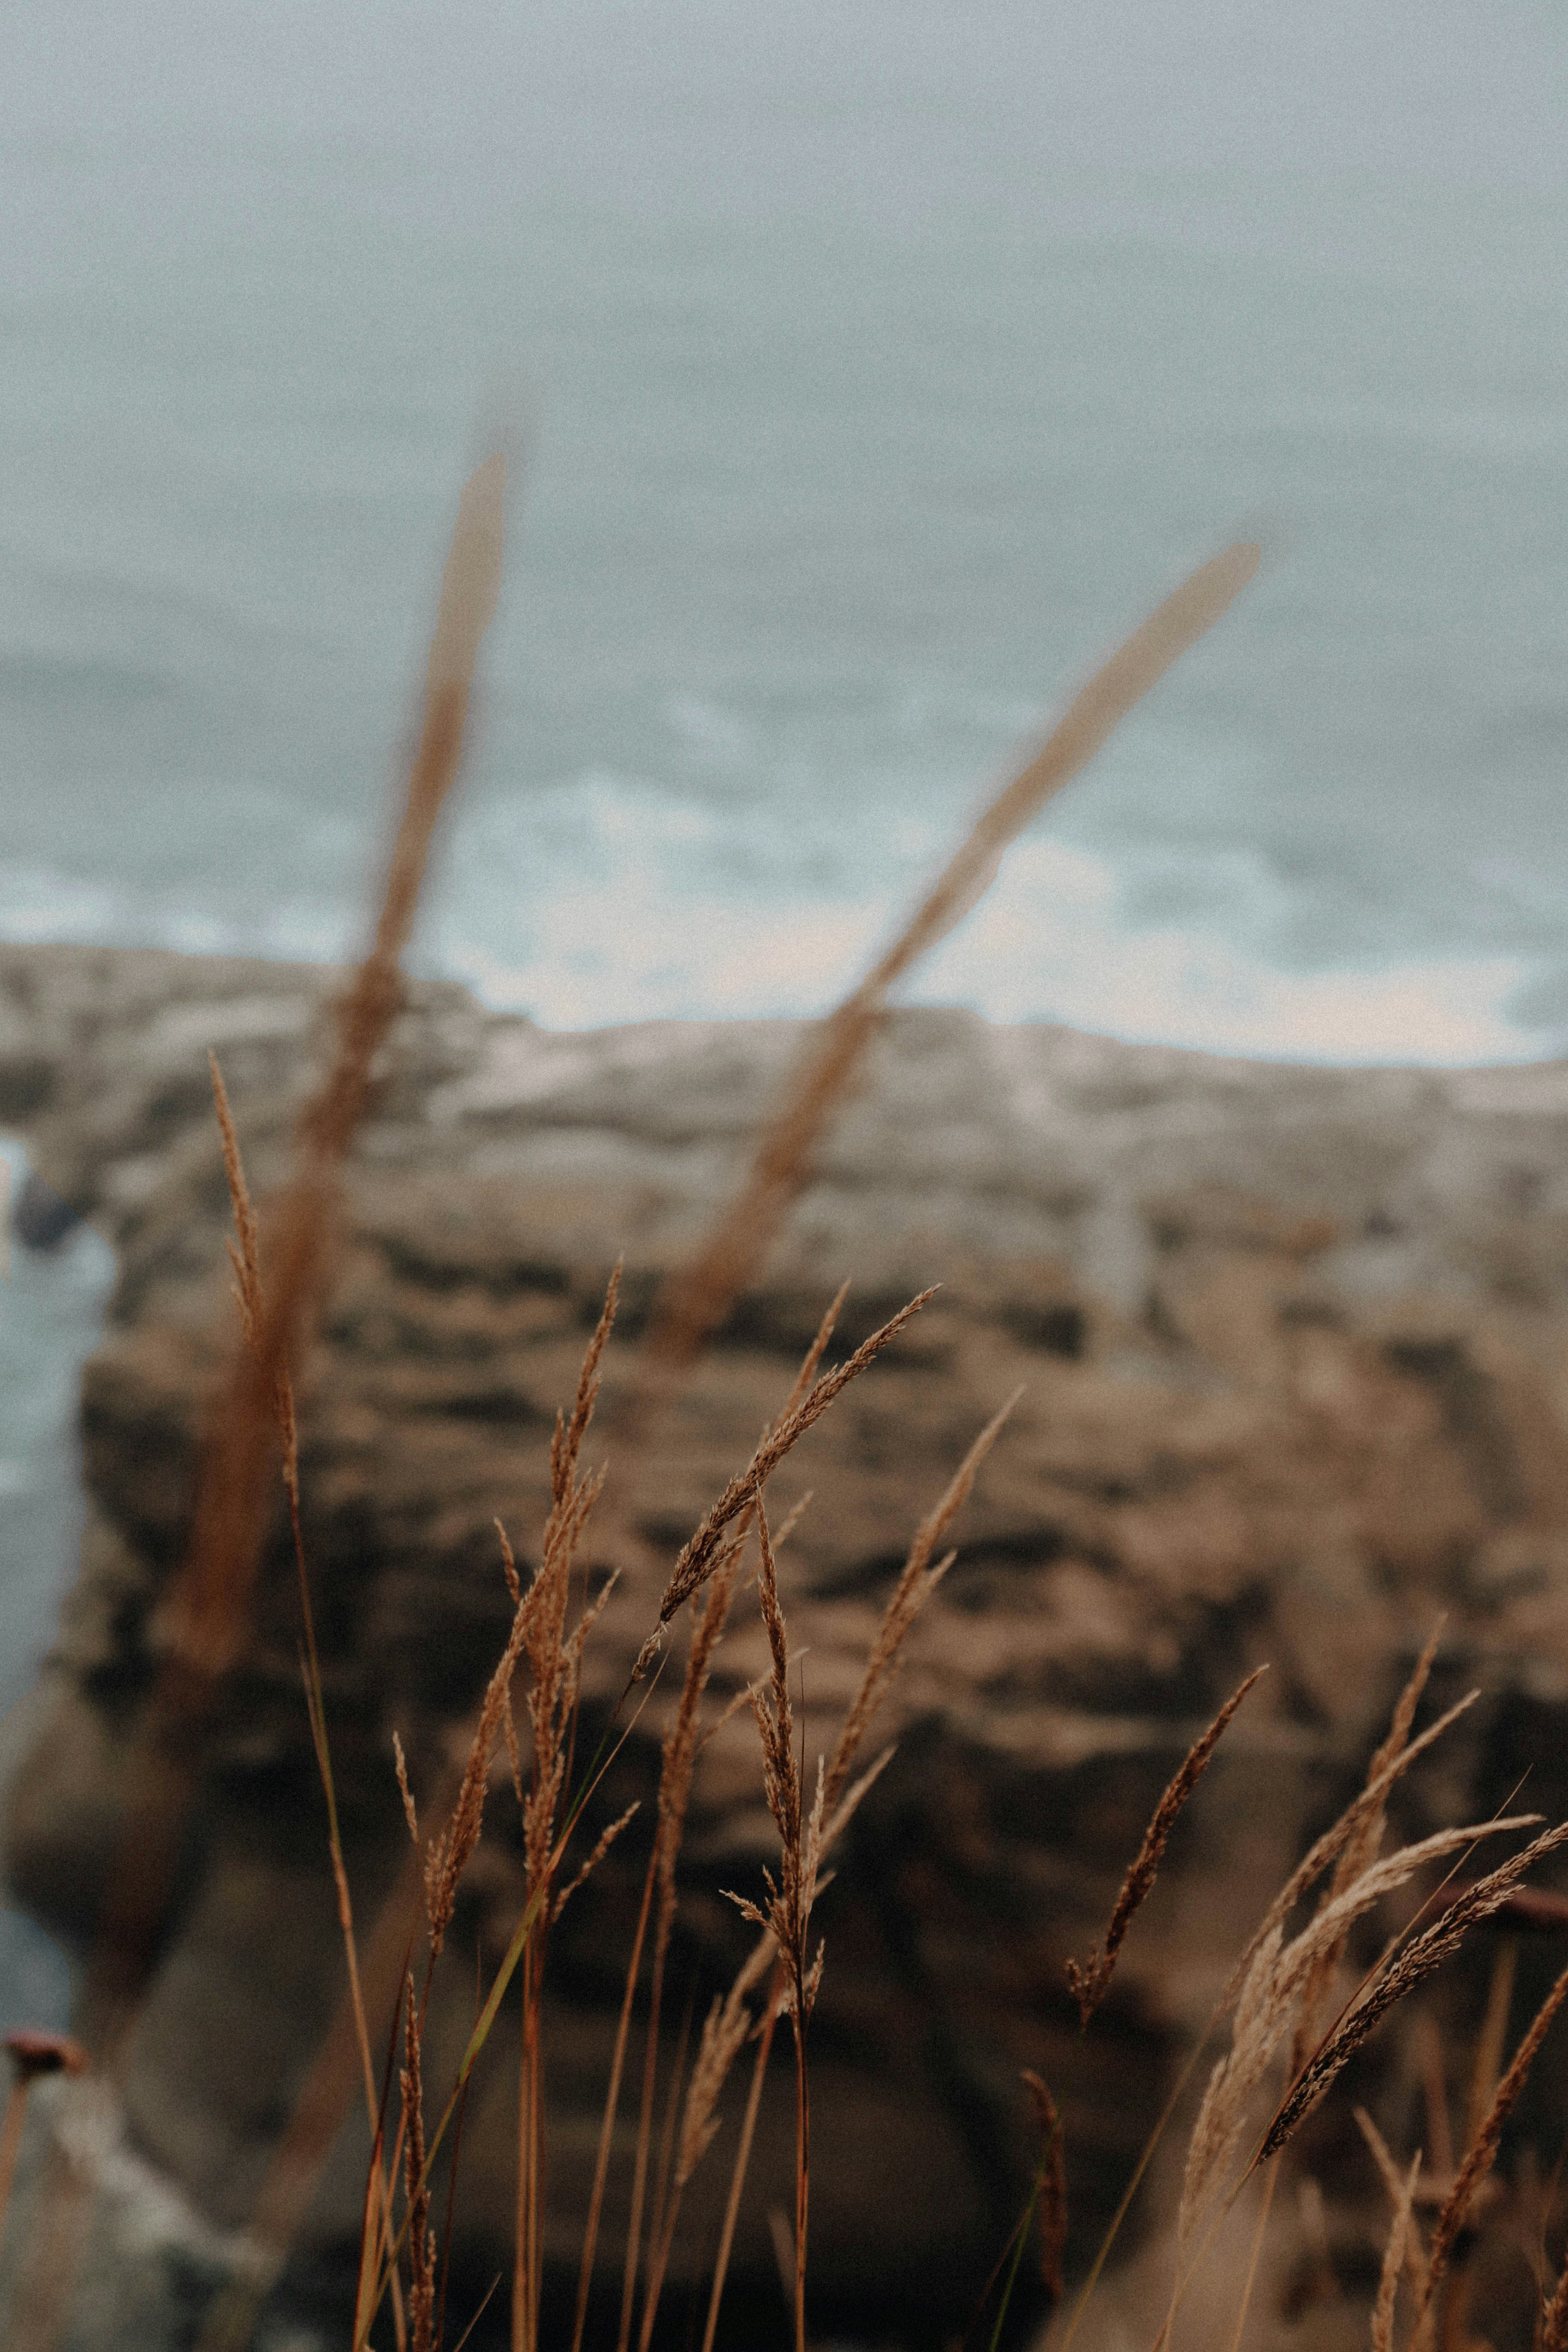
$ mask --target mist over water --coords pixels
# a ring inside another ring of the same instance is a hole
[[[0,931],[335,956],[359,939],[460,473],[487,405],[526,411],[531,435],[476,752],[419,940],[420,959],[552,1024],[820,1009],[851,976],[989,790],[1090,666],[1184,572],[1236,535],[1264,539],[1264,575],[1021,845],[991,902],[919,977],[918,997],[1227,1049],[1353,1060],[1535,1055],[1568,1036],[1568,848],[1559,804],[1568,729],[1568,307],[1563,20],[1542,7],[1279,13],[1244,0],[1184,11],[1181,39],[1130,7],[795,6],[761,21],[710,2],[387,8],[372,33],[346,5],[107,7],[55,0],[21,10],[0,118],[0,192],[16,224],[0,282],[0,719],[6,745]]]

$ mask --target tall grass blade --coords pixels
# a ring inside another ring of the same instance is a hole
[[[988,805],[924,898],[850,995],[818,1026],[779,1107],[763,1129],[741,1191],[696,1254],[669,1281],[657,1305],[644,1360],[666,1377],[689,1364],[755,1273],[790,1207],[809,1179],[814,1153],[832,1114],[847,1094],[895,985],[959,923],[991,887],[1008,846],[1052,797],[1086,766],[1124,717],[1181,656],[1219,619],[1256,572],[1261,551],[1255,544],[1237,544],[1203,566],[1165,600],[1082,688],[1037,753]]]

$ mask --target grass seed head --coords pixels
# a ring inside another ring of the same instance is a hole
[[[1251,1688],[1268,1669],[1261,1665],[1246,1677],[1205,1731],[1193,1744],[1156,1807],[1139,1851],[1128,1871],[1111,1915],[1104,1942],[1083,1966],[1069,1958],[1066,1970],[1068,1986],[1079,2007],[1080,2026],[1086,2027],[1107,1992],[1118,1956],[1132,1919],[1152,1886],[1173,1826],[1205,1769],[1217,1743]]]

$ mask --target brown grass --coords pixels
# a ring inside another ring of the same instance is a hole
[[[1353,2053],[1362,2046],[1387,2012],[1458,1950],[1467,1930],[1500,1909],[1519,1878],[1568,1840],[1568,1823],[1546,1830],[1454,1902],[1440,1918],[1381,1969],[1354,2005],[1309,2060],[1269,2126],[1259,2153],[1264,2159],[1276,2153],[1321,2099]],[[1504,1825],[1487,1824],[1487,1834]]]
[[[517,2228],[512,2300],[515,2352],[535,2352],[542,2274],[540,2189],[545,2161],[541,2041],[545,1934],[563,1900],[557,1883],[582,1797],[568,1801],[566,1783],[584,1643],[602,1604],[591,1604],[568,1632],[564,1593],[601,1476],[578,1472],[614,1309],[614,1280],[569,1418],[559,1421],[552,1454],[552,1503],[538,1570],[525,1591],[506,1554],[515,1602],[513,1628],[482,1703],[457,1801],[447,1827],[426,1849],[428,1972],[450,1919],[459,1879],[483,1832],[485,1793],[514,1674],[526,1674],[531,1777],[521,1795],[526,1869],[524,1916],[489,1995],[440,2126],[426,2144],[420,2058],[424,2008],[408,1979],[404,2008],[404,2220],[396,2231],[378,2231],[374,2195],[367,2203],[366,2294],[357,2339],[363,2345],[403,2262],[414,2337],[429,2315],[433,2256],[425,2251],[430,2165],[514,1971],[522,1987]],[[781,1834],[781,1874],[764,1915],[746,1898],[742,1907],[765,1931],[749,1960],[705,2023],[683,2105],[670,2107],[668,2181],[656,2193],[654,2223],[645,2260],[635,2223],[626,2275],[644,2277],[638,2346],[650,2341],[684,2190],[718,2131],[718,2099],[738,2052],[758,2026],[750,2000],[780,1959],[784,1986],[767,1996],[764,2033],[780,2006],[793,2017],[797,2055],[796,2336],[803,2347],[809,2162],[805,2029],[820,1977],[823,1954],[807,1955],[823,1858],[874,1779],[879,1764],[847,1787],[861,1734],[896,1666],[898,1650],[936,1575],[926,1565],[1001,1423],[984,1431],[911,1547],[912,1572],[900,1576],[835,1752],[832,1812],[826,1759],[807,1809],[795,1757],[787,1649],[773,1546],[760,1486],[753,1477],[745,1512],[760,1544],[759,1596],[773,1663],[766,1688],[752,1695],[764,1748],[764,1784]],[[696,1627],[686,1681],[664,1745],[659,1830],[645,1885],[644,1921],[657,1895],[656,1933],[667,1943],[675,1901],[674,1864],[696,1751],[699,1701],[731,1600],[745,1530],[704,1553],[706,1600]],[[596,2227],[608,2131],[617,2096],[633,1962],[607,2105],[592,2217]],[[804,1422],[798,1402],[774,1425],[787,1444],[764,1440],[757,1459],[778,1460]],[[636,2163],[643,2179],[650,2145],[651,2092],[646,2092]],[[417,1832],[417,1811],[399,1755],[394,1760],[410,1827]],[[572,1885],[599,1860],[623,1818],[595,1846]],[[700,1526],[699,1538],[724,1516],[716,1505]],[[805,1369],[808,1379],[827,1340],[826,1328]],[[863,1369],[878,1350],[872,1347],[844,1369]],[[587,2297],[580,2281],[578,2333]],[[592,2278],[589,2243],[582,2280]]]
[[[1408,1746],[1417,1709],[1439,1647],[1446,1620],[1440,1618],[1423,1649],[1395,1706],[1388,1734],[1372,1759],[1366,1786],[1373,1789],[1396,1765]],[[1290,2059],[1291,2076],[1300,2073],[1313,2047],[1322,2008],[1331,1992],[1343,1955],[1349,1927],[1343,1933],[1324,1942],[1314,1960],[1302,1992]],[[1381,1797],[1360,1806],[1337,1859],[1325,1903],[1338,1900],[1371,1864],[1383,1839],[1386,1810]]]
[[[1393,2352],[1394,2316],[1399,2277],[1405,2257],[1415,2188],[1422,2163],[1422,2154],[1418,2149],[1403,2179],[1396,2176],[1394,2185],[1394,2205],[1383,2261],[1378,2294],[1372,2322],[1373,2352]]]
[[[1031,2069],[1022,2074],[1042,2140],[1042,2157],[1037,2178],[1037,2200],[1040,2279],[1052,2307],[1059,2301],[1064,2288],[1063,2263],[1068,2221],[1065,2137],[1058,2105],[1043,2078]]]
[[[677,1575],[701,1598],[684,1684],[663,1748],[657,1837],[645,1884],[641,1932],[654,1916],[657,1982],[676,1906],[675,1864],[699,1743],[699,1706],[732,1597],[749,1530],[759,1545],[758,1596],[773,1663],[767,1683],[751,1694],[763,1745],[763,1783],[781,1836],[780,1878],[769,1878],[766,1914],[744,1897],[742,1907],[764,1931],[751,1958],[706,2021],[683,2103],[670,2105],[668,2178],[658,2189],[646,2255],[635,2210],[625,2273],[623,2338],[631,2326],[631,2284],[642,2278],[639,2347],[649,2344],[685,2189],[719,2129],[719,2099],[735,2058],[752,2033],[762,2035],[726,2231],[726,2255],[773,2018],[790,2015],[796,2041],[797,2201],[794,2243],[797,2343],[803,2346],[809,2208],[809,2100],[805,2035],[824,1959],[811,1949],[811,1923],[825,1858],[886,1759],[850,1780],[864,1734],[896,1672],[900,1650],[944,1563],[931,1559],[1002,1428],[1006,1408],[982,1433],[914,1537],[828,1764],[823,1758],[809,1806],[795,1758],[787,1639],[761,1480],[811,1422],[902,1327],[908,1309],[826,1381],[816,1377],[833,1324],[826,1318],[792,1393],[743,1480],[731,1481],[679,1558]],[[429,2167],[514,1969],[523,1988],[522,2064],[520,2070],[519,2200],[512,2305],[514,2347],[536,2346],[542,2273],[539,2195],[544,2132],[540,2032],[545,1932],[563,1896],[553,1892],[579,1805],[565,1795],[583,1648],[597,1603],[567,1633],[564,1598],[578,1545],[602,1479],[578,1470],[614,1311],[614,1279],[569,1417],[559,1422],[552,1454],[552,1501],[538,1571],[524,1591],[507,1546],[503,1559],[514,1599],[514,1624],[482,1702],[451,1819],[426,1850],[427,1973],[449,1924],[460,1876],[482,1836],[486,1792],[515,1674],[525,1674],[531,1756],[530,1787],[521,1795],[527,1868],[524,1918],[488,1999],[441,2125],[426,2146],[419,2047],[425,2008],[408,1985],[404,2010],[404,2221],[396,2231],[378,2229],[374,2195],[369,2202],[360,2343],[367,2345],[375,2312],[405,2264],[411,2326],[430,2311],[431,2261],[415,2252],[427,2228]],[[580,2339],[637,1965],[634,1953],[617,2036],[578,2298]],[[636,2161],[639,2195],[650,2149],[657,2016],[651,2017]],[[417,1835],[417,1811],[399,1750],[393,1760],[409,1827]],[[751,2006],[759,1985],[777,1969],[781,1981],[769,1989],[760,2019]],[[598,1861],[615,1831],[601,1837],[573,1885]],[[716,2281],[708,2336],[716,2325],[720,2281]]]
[[[437,2244],[429,2224],[430,2202],[424,2127],[421,2023],[412,1972],[405,1974],[404,2063],[400,2076],[408,2222],[407,2234],[409,2259],[408,2305],[412,2352],[434,2352],[436,2309]]]
[[[458,764],[474,660],[497,593],[502,477],[495,459],[466,488],[430,654],[422,734],[371,951],[338,1008],[335,1059],[298,1124],[295,1175],[262,1218],[254,1210],[220,1071],[211,1075],[236,1227],[232,1260],[242,1339],[217,1405],[195,1502],[191,1552],[167,1604],[167,1654],[127,1798],[128,1833],[156,1832],[115,1868],[87,2000],[100,2064],[124,2037],[168,1893],[170,1861],[212,1706],[247,1637],[250,1594],[280,1478],[294,1538],[309,1720],[323,1789],[347,1978],[344,2009],[312,2072],[262,2197],[257,2276],[214,2306],[203,2347],[244,2343],[358,2076],[371,2133],[354,2348],[389,2326],[400,2352],[440,2352],[463,2100],[506,2005],[517,2026],[517,2172],[510,2296],[512,2352],[540,2352],[544,2263],[546,1962],[551,1927],[632,1817],[580,1841],[584,1810],[626,1734],[625,1711],[688,1602],[694,1612],[686,1670],[661,1745],[657,1817],[612,2056],[578,2279],[573,2352],[584,2347],[642,1961],[650,1960],[618,2343],[649,2352],[689,2185],[725,2129],[724,2091],[748,2041],[755,2046],[706,2313],[702,2352],[712,2351],[777,2019],[789,2018],[795,2061],[795,2212],[778,2226],[796,2352],[806,2352],[812,2159],[809,2029],[826,1958],[816,1918],[832,1851],[889,1759],[862,1754],[921,1612],[953,1557],[941,1549],[1012,1406],[984,1428],[913,1538],[835,1740],[807,1770],[767,1482],[790,1451],[926,1303],[925,1291],[831,1372],[821,1372],[843,1294],[829,1309],[781,1412],[674,1559],[611,1730],[585,1765],[577,1755],[584,1655],[609,1588],[574,1606],[585,1539],[606,1474],[584,1463],[618,1298],[618,1268],[551,1450],[551,1499],[535,1572],[524,1582],[504,1528],[497,1534],[513,1617],[452,1784],[416,1797],[399,1746],[391,1759],[416,1853],[363,1949],[342,1851],[301,1520],[294,1386],[330,1278],[340,1181],[401,995],[399,975],[434,828]],[[1535,1814],[1447,1830],[1382,1856],[1389,1790],[1470,1701],[1414,1735],[1438,1637],[1435,1633],[1411,1675],[1361,1790],[1282,1887],[1239,1958],[1220,2013],[1231,2012],[1229,2049],[1212,2071],[1187,2151],[1166,2342],[1178,2305],[1227,2209],[1259,2163],[1271,2167],[1234,2327],[1238,2344],[1279,2158],[1296,2129],[1392,2008],[1454,1953],[1468,1928],[1521,1899],[1521,1877],[1568,1839],[1568,1825],[1546,1830],[1458,1895],[1426,1928],[1396,1936],[1347,1999],[1338,1990],[1352,1928],[1414,1879],[1479,1840],[1536,1826]],[[761,1261],[900,980],[975,905],[1018,832],[1253,575],[1258,551],[1237,547],[1193,575],[1086,686],[1038,755],[989,806],[891,946],[819,1032],[756,1150],[743,1191],[661,1299],[645,1356],[657,1383],[689,1363]],[[758,1890],[734,1897],[760,1937],[700,2027],[693,2063],[665,2069],[664,2129],[655,2150],[665,1982],[679,1898],[679,1858],[703,1744],[705,1696],[752,1550],[768,1670],[748,1694],[779,1853]],[[1468,2143],[1424,2252],[1414,2217],[1422,2158],[1402,2170],[1366,2118],[1363,2122],[1394,2206],[1370,2326],[1374,2352],[1394,2352],[1400,2271],[1414,2276],[1417,2343],[1527,2074],[1568,1990],[1565,1969],[1500,2077],[1506,1984],[1478,2053]],[[426,2036],[433,1978],[496,1792],[510,1782],[520,1811],[521,1911],[438,2112],[428,2082]],[[1089,2029],[1177,1821],[1258,1673],[1250,1674],[1188,1752],[1156,1808],[1098,1947],[1068,1974],[1082,2029]],[[1062,2110],[1039,2074],[1025,2074],[1042,2150],[990,2340],[999,2343],[1017,2260],[1037,2220],[1041,2283],[1053,2304],[1064,2288],[1068,2141]],[[1568,2348],[1568,2271],[1542,2315],[1542,2352]],[[436,2166],[449,2162],[445,2250],[435,2212]],[[1331,1866],[1314,1914],[1291,1932],[1292,1915]],[[47,2328],[26,2340],[47,2347],[64,2312],[60,2275]]]
[[[370,952],[338,1007],[338,1047],[327,1076],[299,1122],[296,1174],[274,1205],[264,1236],[241,1227],[240,1258],[268,1264],[266,1292],[240,1290],[244,1337],[213,1410],[198,1476],[188,1549],[162,1608],[160,1665],[124,1772],[116,1855],[108,1873],[78,2006],[79,2031],[99,2067],[112,2069],[137,2011],[174,1879],[177,1859],[202,1761],[205,1731],[247,1637],[252,1591],[274,1505],[280,1398],[289,1391],[325,1293],[331,1262],[341,1170],[366,1104],[375,1061],[401,1001],[400,958],[411,929],[434,828],[459,770],[473,667],[499,593],[505,461],[489,458],[465,487],[445,572],[427,669],[423,723]],[[51,2229],[38,2241],[16,2299],[20,2326],[39,2352],[55,2343],[63,2328],[84,2221],[84,2183],[76,2169],[50,2158]],[[292,1469],[291,1440],[281,1438]]]
[[[1544,2305],[1541,2319],[1537,2352],[1563,2352],[1568,2344],[1568,2263],[1565,2263],[1552,2297]]]
[[[1078,2005],[1080,2025],[1086,2028],[1107,1992],[1120,1950],[1133,1917],[1155,1883],[1158,1868],[1177,1820],[1204,1773],[1218,1742],[1244,1699],[1267,1668],[1259,1667],[1247,1676],[1204,1734],[1193,1744],[1158,1804],[1139,1851],[1126,1874],[1103,1940],[1084,1965],[1069,1958],[1066,1968],[1068,1987]]]
[[[499,591],[504,460],[491,457],[465,488],[444,578],[427,674],[424,720],[371,951],[338,1007],[339,1046],[327,1076],[299,1121],[297,1171],[268,1219],[266,1292],[258,1281],[262,1243],[253,1215],[240,1224],[240,1264],[251,1268],[239,1282],[246,1338],[212,1414],[185,1559],[163,1612],[166,1655],[145,1716],[126,1794],[121,1858],[110,1873],[82,2000],[82,2033],[100,2062],[111,2054],[132,2017],[167,1898],[201,1747],[197,1734],[247,1635],[250,1596],[272,1510],[281,1396],[289,1392],[326,1289],[336,1223],[339,1173],[365,1107],[375,1059],[401,1003],[400,958],[409,935],[435,824],[458,773],[473,668]]]
[[[1538,2011],[1479,2123],[1436,2221],[1420,2303],[1421,2312],[1430,2304],[1446,2273],[1458,2236],[1468,2219],[1477,2195],[1493,2165],[1504,2123],[1520,2094],[1548,2031],[1568,1994],[1568,1971],[1566,1968],[1556,1980]]]
[[[637,2145],[625,2260],[618,2346],[629,2344],[642,2263],[644,2211],[658,2058],[658,2033],[666,1967],[677,1902],[677,1863],[700,1744],[700,1709],[717,1646],[722,1636],[755,1513],[750,1503],[742,1507],[708,1577],[702,1606],[695,1622],[683,1688],[662,1748],[656,1837],[648,1865],[622,2003],[580,2269],[573,2351],[582,2343],[625,2055],[644,1941],[656,1887],[658,1895]],[[775,1437],[794,1423],[812,1392],[847,1294],[844,1285],[822,1319],[769,1435]],[[664,2264],[653,2277],[654,2252],[664,2232],[656,2220],[644,2299],[650,2326]]]
[[[497,457],[465,488],[427,663],[423,726],[370,952],[337,1010],[337,1055],[298,1125],[298,1172],[261,1223],[251,1209],[220,1073],[213,1075],[236,1220],[235,1267],[244,1344],[213,1417],[213,1435],[199,1480],[188,1562],[166,1598],[166,1660],[146,1716],[128,1789],[122,1858],[110,1877],[84,2003],[83,2025],[102,2060],[112,2054],[132,2017],[167,1895],[205,1721],[245,1641],[250,1592],[271,1507],[271,1468],[280,1452],[300,1566],[311,1723],[331,1815],[330,1842],[350,1969],[349,2015],[368,2104],[374,2101],[370,2032],[335,1811],[300,1529],[294,1383],[331,1272],[339,1172],[365,1108],[376,1060],[402,997],[398,963],[411,929],[434,827],[458,767],[474,664],[499,590],[503,467]],[[1040,753],[988,809],[904,931],[826,1032],[816,1066],[763,1142],[748,1199],[676,1284],[657,1323],[648,1361],[688,1358],[712,1319],[714,1266],[733,1261],[738,1233],[753,1254],[765,1246],[894,982],[958,920],[989,883],[1006,845],[1188,644],[1218,616],[1256,568],[1257,551],[1240,548],[1205,567],[1163,604],[1079,695]],[[677,1563],[637,1672],[647,1672],[665,1626],[712,1571],[727,1530],[780,1457],[898,1328],[897,1320],[837,1372],[802,1393]],[[482,1796],[469,1773],[426,1861],[433,1952],[440,1949],[448,1897],[479,1832]],[[551,1845],[555,1761],[535,1762],[530,1869],[537,1874]],[[309,2153],[300,2146],[271,2204],[281,2224],[306,2185]],[[546,1657],[560,1628],[546,1627],[530,1666],[545,1674],[531,1704],[552,1706]],[[868,1680],[867,1710],[877,1703],[898,1638]],[[516,1746],[510,1705],[500,1719],[510,1749]],[[515,1655],[491,1687],[510,1686]],[[689,1302],[700,1296],[709,1303],[693,1323]]]
[[[1261,550],[1241,542],[1203,566],[1161,604],[1080,690],[1037,754],[989,804],[891,943],[847,998],[821,1024],[756,1146],[742,1189],[691,1258],[670,1278],[658,1304],[645,1358],[651,1371],[666,1378],[691,1363],[752,1276],[810,1175],[814,1154],[833,1114],[847,1095],[868,1046],[884,1016],[892,989],[971,912],[994,879],[1007,848],[1052,797],[1088,764],[1123,718],[1182,655],[1219,619],[1258,571]]]
[[[1540,1821],[1531,1814],[1437,1832],[1368,1866],[1342,1895],[1326,1903],[1299,1935],[1286,1943],[1276,1925],[1259,1948],[1237,1999],[1230,2054],[1216,2065],[1194,2132],[1184,2187],[1179,2234],[1190,2238],[1210,2194],[1222,2184],[1246,2128],[1249,2102],[1287,2033],[1292,2030],[1322,1953],[1341,1944],[1351,1925],[1426,1866],[1489,1835],[1505,1834]],[[1321,2091],[1309,2095],[1305,2084],[1321,2069],[1323,2087],[1380,2016],[1418,1981],[1426,1969],[1414,1966],[1415,1944],[1373,1979],[1362,2002],[1374,2012],[1360,2036],[1351,2039],[1352,2019],[1345,2020],[1314,2055],[1266,2136],[1255,2162],[1266,2161],[1277,2154]],[[1524,1866],[1516,1856],[1502,1871]],[[1550,1832],[1554,1842],[1568,1832]]]
[[[632,1681],[641,1680],[658,1654],[667,1624],[713,1573],[724,1533],[744,1514],[750,1514],[763,1486],[786,1455],[847,1385],[863,1372],[935,1293],[932,1289],[919,1294],[857,1349],[842,1366],[817,1379],[766,1434],[745,1469],[731,1479],[679,1555],[659,1602],[656,1625],[643,1644],[633,1670]]]

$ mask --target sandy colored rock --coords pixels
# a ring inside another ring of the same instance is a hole
[[[776,1408],[827,1298],[849,1276],[848,1345],[930,1281],[940,1295],[777,1477],[778,1506],[816,1494],[783,1564],[792,1635],[804,1648],[809,1741],[829,1738],[915,1522],[1002,1399],[1024,1394],[959,1528],[957,1561],[914,1639],[884,1727],[899,1752],[852,1833],[823,1915],[829,1956],[816,2031],[815,2263],[820,2324],[904,2323],[934,2345],[961,2327],[1016,2209],[1031,2155],[1020,2066],[1060,2079],[1074,2036],[1062,1962],[1094,1941],[1149,1808],[1192,1736],[1252,1663],[1272,1661],[1178,1835],[1068,2098],[1078,2247],[1110,2209],[1163,2093],[1172,2053],[1202,2017],[1265,1896],[1366,1756],[1415,1648],[1447,1610],[1441,1691],[1479,1679],[1486,1697],[1406,1800],[1410,1822],[1500,1801],[1528,1761],[1541,1810],[1568,1810],[1568,1066],[1473,1072],[1329,1071],[1224,1060],[931,1011],[894,1014],[787,1230],[646,1454],[626,1442],[625,1388],[654,1293],[731,1185],[800,1034],[790,1023],[662,1024],[564,1037],[484,1011],[453,986],[415,989],[353,1163],[336,1285],[301,1399],[304,1514],[353,1874],[367,1906],[392,1882],[405,1836],[388,1764],[394,1727],[427,1788],[497,1647],[509,1613],[492,1521],[501,1516],[525,1558],[542,1521],[549,1434],[618,1252],[627,1274],[599,1441],[613,1467],[595,1555],[625,1570],[590,1684],[591,1709],[613,1703],[675,1549]],[[205,1056],[220,1055],[258,1193],[279,1179],[331,979],[315,969],[60,949],[0,950],[0,1108],[29,1134],[41,1233],[62,1202],[112,1240],[120,1278],[81,1397],[89,1532],[46,1683],[9,1730],[8,1872],[20,1900],[79,1945],[115,1832],[115,1775],[158,1653],[160,1594],[183,1551],[205,1406],[224,1360],[224,1191]],[[237,2227],[337,1995],[337,1955],[296,1655],[297,1604],[279,1528],[247,1661],[215,1738],[167,1953],[139,2028],[124,2093],[131,2141],[218,2232]],[[634,1830],[564,1916],[555,1946],[553,2249],[568,2263],[646,1843]],[[745,1948],[722,1888],[756,1885],[771,1844],[748,1725],[738,1719],[704,1759],[686,1853],[676,1979],[701,2011]],[[510,2133],[500,2051],[476,2091],[463,2220],[465,2278],[502,2258]],[[456,1942],[497,1956],[516,1916],[517,1854],[500,1801]],[[358,2158],[351,2126],[313,2209],[299,2273],[325,2281],[358,2228]],[[783,2194],[767,2154],[742,2229],[738,2309],[776,2299],[766,2204]],[[721,1700],[763,1665],[761,1632],[742,1612],[714,1684]],[[593,1808],[606,1820],[657,1769],[644,1729]],[[676,2267],[700,2271],[723,2167],[716,2158]],[[447,2036],[461,2040],[472,1975],[452,1972]]]

